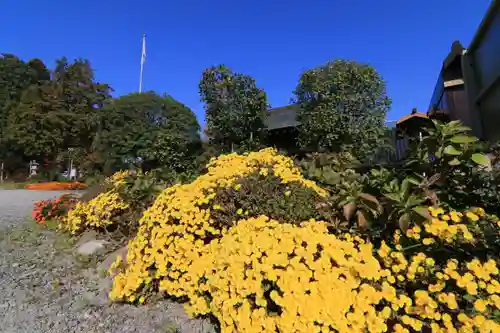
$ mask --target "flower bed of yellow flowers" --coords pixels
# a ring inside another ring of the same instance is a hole
[[[120,184],[129,173],[128,171],[122,171],[116,173],[107,179],[106,178],[106,183],[111,186],[111,189],[100,194],[93,199],[87,202],[78,202],[74,208],[70,210],[67,217],[63,220],[59,226],[62,230],[70,232],[74,234],[79,232],[87,228],[102,228],[113,224],[113,218],[121,213],[130,206],[122,200],[114,187]]]
[[[271,171],[285,182],[299,182],[323,195],[327,194],[312,182],[303,179],[291,160],[268,149],[246,155],[233,154],[221,156],[209,164],[208,172],[189,184],[175,185],[165,190],[143,216],[137,236],[130,242],[126,263],[122,268],[119,259],[111,269],[118,269],[110,295],[111,299],[142,303],[146,301],[152,292],[162,292],[185,301],[187,311],[192,315],[213,315],[218,321],[222,332],[417,332],[429,330],[433,332],[499,332],[500,286],[497,262],[489,257],[484,230],[498,234],[500,229],[498,219],[487,215],[479,209],[462,213],[430,209],[433,219],[414,226],[405,233],[396,232],[391,239],[377,247],[352,234],[336,235],[329,233],[326,222],[311,220],[298,225],[259,216],[244,218],[230,227],[222,227],[211,216],[211,211],[222,208],[212,204],[217,188],[233,186],[236,179],[261,169],[263,178]]]

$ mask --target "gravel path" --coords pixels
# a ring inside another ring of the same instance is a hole
[[[110,280],[104,276],[97,257],[84,257],[76,255],[74,250],[76,240],[50,230],[43,229],[28,219],[34,201],[58,197],[62,192],[15,190],[0,190],[0,332],[19,333],[23,332],[30,333],[112,332],[121,333],[137,332],[166,333],[207,333],[215,331],[207,320],[189,319],[185,314],[181,305],[164,300],[147,305],[137,306],[109,303],[106,296],[110,286]]]
[[[12,225],[26,220],[26,217],[30,215],[34,202],[39,200],[54,199],[64,193],[68,193],[70,192],[48,191],[14,190],[4,190],[0,189],[0,228]]]

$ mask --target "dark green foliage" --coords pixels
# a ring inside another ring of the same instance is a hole
[[[304,72],[295,91],[296,101],[300,107],[297,117],[300,124],[299,143],[305,149],[311,151],[350,152],[361,160],[370,158],[385,140],[384,136],[385,132],[384,121],[391,102],[386,93],[385,83],[373,67],[351,61],[337,60]]]
[[[205,70],[199,85],[201,99],[205,104],[207,131],[211,144],[220,152],[230,152],[234,150],[247,151],[257,148],[264,140],[266,133],[264,122],[267,112],[267,98],[265,92],[256,86],[256,82],[252,77],[234,72],[222,65],[215,67],[211,67]]]
[[[431,198],[427,197],[422,189],[417,187],[416,189],[411,187],[422,185],[416,179],[409,177],[405,177],[401,182],[396,178],[391,179],[391,181],[383,185],[380,190],[384,200],[383,201],[388,213],[387,215],[388,221],[397,221],[400,229],[406,231],[411,223],[419,220],[423,217],[428,217],[427,208],[423,205],[432,203]]]
[[[115,238],[122,236],[129,237],[135,235],[139,225],[138,223],[145,210],[151,206],[158,195],[166,188],[182,180],[183,174],[172,173],[165,177],[165,175],[157,171],[153,172],[145,172],[139,171],[132,172],[124,178],[122,182],[114,186],[114,190],[116,190],[123,201],[130,206],[122,215],[116,217],[115,225],[111,229]]]
[[[184,171],[193,167],[195,157],[199,154],[201,146],[198,123],[192,111],[181,103],[166,95],[160,96],[152,92],[146,93],[135,93],[120,97],[104,107],[101,120],[101,127],[95,146],[104,163],[108,163],[108,169],[118,169],[126,167],[130,164],[148,170],[164,167],[174,171]]]
[[[55,180],[61,170],[69,165],[70,159],[76,168],[87,176],[109,175],[116,170],[132,167],[138,167],[148,170],[167,167],[170,172],[191,172],[199,168],[195,159],[200,155],[201,144],[199,136],[199,127],[195,115],[185,106],[167,95],[161,96],[154,93],[133,94],[112,100],[110,87],[95,80],[94,73],[88,60],[80,59],[69,62],[64,57],[58,60],[52,74],[38,58],[25,63],[13,55],[1,55],[0,60],[0,160],[9,176],[20,168],[25,168],[29,160],[37,160],[41,165],[42,175]]]
[[[413,224],[429,217],[426,206],[439,206],[450,209],[463,210],[477,206],[482,207],[488,211],[497,214],[500,206],[499,179],[495,170],[491,171],[489,159],[484,153],[484,145],[477,143],[477,139],[468,134],[468,129],[456,121],[445,124],[435,123],[433,128],[424,135],[422,140],[412,145],[409,163],[404,166],[391,170],[379,167],[372,168],[368,174],[361,174],[350,168],[356,168],[355,163],[349,163],[348,155],[322,154],[309,156],[301,164],[305,175],[329,191],[336,210],[336,214],[346,222],[347,227],[356,225],[370,230],[371,235],[377,237],[383,234],[390,235],[397,227],[405,230]]]
[[[23,95],[17,107],[10,114],[8,120],[8,132],[6,137],[8,141],[13,147],[23,151],[23,154],[32,158],[40,160],[45,159],[54,160],[64,144],[64,140],[65,132],[70,129],[70,125],[53,85],[48,83],[39,86],[35,85],[31,86]]]
[[[58,60],[52,76],[43,63],[38,58],[25,63],[13,56],[0,57],[0,79],[3,83],[0,95],[0,123],[1,127],[0,150],[9,165],[13,156],[22,156],[22,165],[32,158],[42,163],[48,178],[54,179],[61,165],[66,163],[68,149],[76,149],[80,152],[72,156],[74,163],[79,164],[91,150],[98,124],[99,110],[106,101],[110,99],[110,87],[95,81],[93,71],[87,60],[76,60],[69,64],[65,58]]]
[[[151,205],[158,194],[167,187],[168,184],[158,179],[154,173],[144,173],[140,171],[130,174],[124,178],[122,183],[115,187],[120,196],[120,198],[133,207],[132,211],[140,217],[143,211]]]
[[[99,115],[104,104],[111,99],[111,89],[108,85],[99,83],[95,79],[93,70],[88,60],[77,59],[72,63],[68,63],[67,59],[63,57],[57,61],[52,80],[58,98],[61,104],[61,111],[67,120],[68,125],[68,129],[65,133],[65,144],[62,151],[64,151],[71,147],[78,147],[87,153],[90,152],[91,148],[99,123]]]
[[[44,64],[39,59],[34,59],[26,63],[15,56],[11,54],[0,54],[0,159],[6,163],[5,168],[14,167],[18,166],[15,160],[23,153],[8,142],[7,138],[9,134],[8,121],[9,116],[14,113],[26,89],[32,85],[42,84],[50,78],[50,75]]]
[[[291,223],[298,223],[312,219],[335,222],[328,201],[318,195],[315,191],[295,182],[283,184],[280,178],[273,176],[271,171],[266,177],[256,172],[238,180],[233,187],[218,190],[212,204],[211,213],[214,219],[224,227],[228,227],[234,224],[237,220],[255,216],[265,215],[276,220]]]
[[[426,189],[426,195],[434,197],[435,204],[456,209],[465,209],[472,206],[480,205],[493,213],[498,212],[500,203],[498,193],[498,182],[495,176],[491,171],[491,163],[489,158],[485,153],[485,145],[469,134],[470,128],[464,126],[458,121],[453,121],[445,124],[435,122],[433,128],[429,129],[421,141],[415,143],[407,167],[421,177]]]
[[[332,207],[337,218],[343,222],[337,226],[347,230],[353,227],[360,229],[365,229],[369,228],[372,221],[382,214],[383,210],[382,206],[376,197],[366,192],[363,185],[367,178],[352,169],[360,164],[350,153],[343,153],[317,153],[309,155],[299,163],[304,175],[310,179],[314,180],[319,186],[329,191],[331,197],[329,200],[334,203]]]

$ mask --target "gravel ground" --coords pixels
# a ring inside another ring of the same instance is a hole
[[[104,276],[97,257],[83,257],[75,254],[75,240],[64,235],[39,227],[28,218],[34,201],[57,197],[61,192],[15,190],[0,190],[0,332],[54,333],[83,332],[110,332],[195,333],[214,332],[213,326],[206,320],[190,319],[184,313],[182,305],[164,300],[149,305],[137,306],[109,303],[106,296],[110,286],[110,280]]]
[[[39,200],[52,199],[56,198],[64,193],[69,193],[71,192],[48,191],[15,190],[4,190],[0,189],[0,228],[8,226],[24,221],[31,212],[34,202]]]

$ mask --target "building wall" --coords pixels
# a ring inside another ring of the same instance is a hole
[[[499,128],[500,122],[500,0],[493,0],[474,38],[462,59],[465,79],[466,89],[468,95],[470,108],[474,114],[474,128],[480,128],[482,134],[482,138],[492,141],[500,141],[500,132]]]

